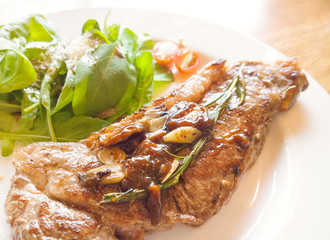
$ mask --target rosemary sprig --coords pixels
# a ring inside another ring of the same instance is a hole
[[[102,200],[101,200],[100,204],[109,203],[119,203],[128,202],[132,200],[142,199],[146,197],[146,190],[142,189],[129,189],[129,190],[125,192],[121,192],[109,193],[104,195]]]
[[[183,160],[181,164],[173,174],[163,183],[159,185],[160,189],[163,190],[167,189],[173,186],[178,182],[180,177],[182,174],[190,164],[198,155],[202,149],[208,138],[208,134],[204,134],[194,146],[192,150],[187,156],[183,158]]]
[[[208,116],[213,120],[214,126],[218,119],[224,112],[227,108],[229,101],[231,98],[235,89],[236,89],[236,93],[239,98],[238,106],[244,102],[246,95],[246,91],[244,78],[242,73],[242,69],[244,68],[245,64],[243,63],[240,68],[238,74],[234,77],[225,91],[219,97],[204,105],[206,108],[216,103],[217,104],[214,110]],[[183,157],[178,156],[169,152],[163,148],[163,150],[170,155],[179,158],[183,158],[181,164],[171,176],[163,183],[158,185],[162,191],[163,190],[170,188],[176,184],[177,184],[181,176],[190,164],[192,164],[200,152],[203,148],[209,137],[209,132],[203,135],[195,144],[191,152],[187,156]],[[121,203],[131,201],[131,200],[142,199],[146,197],[148,193],[146,189],[131,189],[126,192],[118,192],[105,194],[103,198],[100,203],[102,204],[107,203]]]
[[[179,156],[172,153],[167,150],[168,149],[162,148],[163,151],[169,155],[173,157],[181,159],[181,158],[185,158],[185,156]]]
[[[243,63],[238,73],[238,81],[236,85],[236,93],[239,97],[239,101],[238,105],[240,105],[245,101],[246,95],[246,88],[245,79],[242,73],[242,71],[245,65],[245,63]]]
[[[217,106],[219,106],[223,105],[226,101],[226,100],[232,96],[234,88],[236,87],[236,92],[240,100],[238,104],[239,105],[243,103],[245,99],[246,95],[246,91],[245,82],[242,72],[243,69],[245,65],[245,63],[243,63],[240,68],[238,74],[236,75],[235,76],[226,89],[219,97],[215,99],[210,102],[205,104],[204,107],[208,107],[216,103],[217,103]]]

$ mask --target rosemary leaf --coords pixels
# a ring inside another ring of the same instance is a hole
[[[239,79],[237,83],[236,90],[236,94],[237,94],[239,98],[239,102],[238,105],[240,105],[245,101],[246,93],[246,88],[244,76],[243,77],[242,71],[245,65],[245,63],[243,63],[238,73]]]
[[[161,149],[169,155],[176,158],[182,159],[186,157],[187,156],[179,156],[169,152],[169,151],[164,148]]]
[[[111,203],[121,203],[128,202],[132,200],[141,199],[146,197],[146,190],[140,189],[131,189],[125,192],[118,192],[105,194],[103,198],[100,203],[100,204]]]
[[[208,138],[208,134],[205,134],[204,136],[200,138],[198,142],[194,145],[193,150],[183,159],[182,163],[172,175],[169,179],[162,184],[159,185],[159,186],[162,190],[167,189],[173,186],[178,182],[180,177],[182,174],[190,164],[198,155],[202,149]]]
[[[204,107],[208,107],[216,103],[219,106],[223,105],[228,99],[230,99],[233,93],[235,86],[236,88],[236,92],[240,100],[238,105],[242,104],[244,102],[246,94],[246,90],[245,81],[243,76],[242,71],[245,65],[245,63],[243,63],[240,68],[237,74],[230,83],[226,89],[224,93],[223,93],[217,98],[205,104]]]

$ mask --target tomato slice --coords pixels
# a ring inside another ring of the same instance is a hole
[[[178,71],[185,73],[190,73],[196,70],[197,70],[198,66],[200,62],[200,58],[199,54],[195,51],[189,48],[182,48],[178,50],[177,56],[175,62],[176,68],[177,66]]]
[[[179,48],[177,44],[173,42],[169,41],[160,41],[162,42],[157,42],[154,47],[152,52],[153,54],[153,56],[156,62],[161,65],[166,65],[172,62],[176,56],[177,52]]]

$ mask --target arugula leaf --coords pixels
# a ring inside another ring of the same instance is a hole
[[[117,41],[119,36],[120,29],[120,25],[116,24],[111,24],[113,25],[108,26],[108,18],[110,14],[110,11],[109,11],[106,16],[104,22],[104,27],[103,31],[105,35],[106,35],[110,42],[112,42],[112,43]]]
[[[148,50],[152,50],[153,44],[151,37],[147,34],[140,35],[136,35],[134,32],[127,28],[125,28],[120,35],[118,40],[121,45],[123,51],[130,62],[134,62],[135,57],[139,51]]]
[[[32,128],[34,124],[34,122],[37,116],[37,113],[39,104],[40,94],[40,90],[35,87],[30,86],[21,90],[23,94],[21,105],[22,110],[21,113],[21,117],[18,122],[18,129],[26,129],[28,130]]]
[[[93,116],[96,114],[117,106],[117,105],[126,94],[127,91],[132,84],[136,85],[136,72],[133,66],[124,58],[116,54],[116,44],[104,44],[93,52],[82,57],[77,64],[76,69],[77,74],[76,74],[74,95],[72,105],[75,115],[82,115]]]
[[[52,62],[51,66],[45,75],[45,76],[42,82],[40,92],[40,111],[42,119],[47,122],[46,126],[49,134],[52,140],[53,141],[57,141],[52,122],[51,115],[51,86],[55,81],[55,80],[59,75],[62,69],[63,61],[59,59],[57,59],[53,62]]]
[[[112,24],[112,25],[104,29],[106,30],[104,31],[106,36],[107,36],[111,43],[112,42],[116,42],[118,40],[120,29],[120,25],[116,24]]]
[[[100,30],[99,24],[98,24],[97,20],[93,19],[91,19],[87,20],[84,24],[82,29],[82,33],[88,32],[95,29]]]
[[[0,38],[0,93],[6,93],[29,86],[36,81],[37,77],[36,71],[33,66],[23,53],[22,53],[14,43],[8,40]]]
[[[98,22],[94,19],[88,19],[84,24],[82,30],[82,34],[88,32],[92,33],[92,37],[98,39],[102,42],[108,44],[110,43],[109,40],[105,34],[101,32]]]

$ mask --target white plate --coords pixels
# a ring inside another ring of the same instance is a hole
[[[330,239],[329,217],[330,213],[330,193],[329,189],[330,177],[328,170],[330,166],[330,100],[329,96],[312,77],[308,75],[310,85],[306,92],[302,93],[296,105],[288,112],[277,116],[272,125],[264,148],[256,163],[242,178],[238,187],[229,203],[222,208],[219,213],[200,227],[194,228],[183,225],[178,225],[170,230],[149,235],[145,238],[151,240],[183,239],[187,240],[198,239],[210,240],[217,239],[227,240],[240,239]],[[207,23],[194,19],[161,12],[117,8],[112,10],[109,20],[114,23],[118,23],[138,33],[146,32],[159,39],[167,39],[183,37],[186,44],[213,58],[226,58],[230,60],[255,60],[270,61],[286,58],[282,54],[261,42],[220,26]],[[48,14],[46,18],[56,23],[63,38],[72,39],[80,35],[82,24],[89,18],[97,19],[102,24],[108,9],[80,9]],[[3,207],[7,192],[10,185],[10,178],[14,171],[9,159],[0,159],[0,175],[4,177],[0,182],[0,190],[2,194],[0,198],[1,209],[0,216],[0,239],[8,239],[9,227],[6,223]]]

